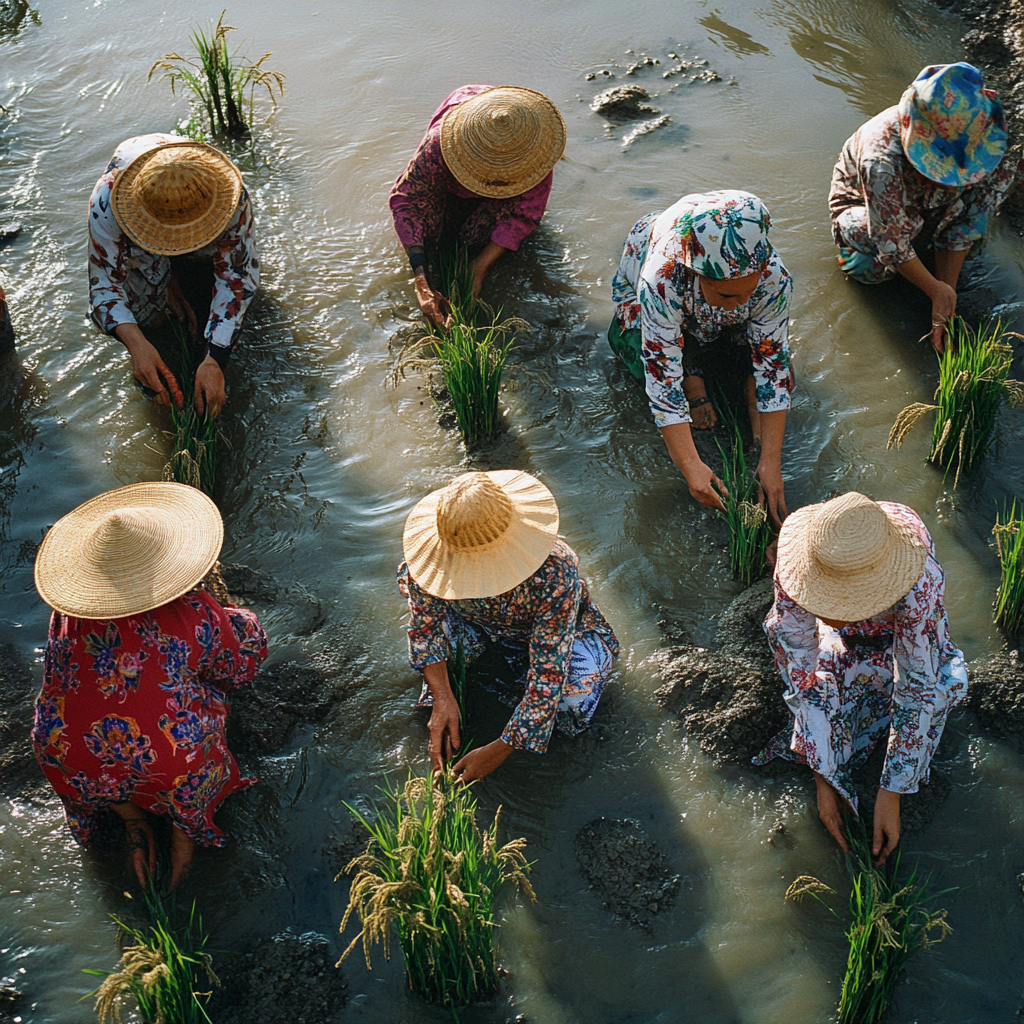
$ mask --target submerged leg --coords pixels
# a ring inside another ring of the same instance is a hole
[[[171,842],[171,876],[169,888],[173,890],[191,869],[192,860],[197,845],[179,826],[175,825],[172,827]]]

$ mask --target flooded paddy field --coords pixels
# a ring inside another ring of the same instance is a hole
[[[797,382],[783,462],[790,509],[851,489],[914,506],[932,533],[945,572],[952,637],[971,661],[1003,646],[989,608],[999,571],[989,532],[996,506],[1024,480],[1024,412],[1004,411],[997,453],[955,493],[925,461],[929,432],[920,428],[899,453],[885,450],[890,426],[904,405],[932,398],[935,356],[918,343],[929,309],[904,287],[860,289],[838,273],[825,204],[831,169],[842,142],[867,118],[894,102],[923,65],[961,59],[964,22],[930,3],[826,0],[549,4],[454,1],[439,7],[298,0],[282,7],[237,0],[227,12],[250,56],[273,50],[272,66],[287,75],[284,100],[251,149],[236,151],[254,202],[264,279],[230,366],[217,499],[225,518],[224,561],[271,636],[271,656],[232,725],[242,767],[263,782],[227,801],[219,820],[232,839],[224,850],[201,851],[182,898],[197,898],[225,969],[256,942],[288,929],[328,935],[332,962],[354,934],[337,935],[348,884],[332,880],[357,847],[347,802],[366,807],[384,778],[427,768],[426,732],[405,650],[405,603],[394,586],[405,516],[418,498],[465,468],[523,468],[543,479],[560,501],[563,532],[624,649],[591,731],[574,742],[556,738],[547,756],[517,755],[476,788],[488,818],[501,803],[509,832],[528,838],[538,904],[510,909],[500,934],[506,978],[499,999],[459,1014],[464,1022],[762,1024],[829,1021],[846,961],[842,928],[822,910],[782,901],[795,875],[813,873],[846,893],[846,867],[817,819],[809,776],[714,765],[656,703],[658,654],[681,636],[706,645],[740,587],[730,576],[724,523],[692,501],[651,420],[644,393],[613,358],[604,336],[611,313],[610,281],[631,224],[688,192],[730,186],[758,193],[773,213],[772,236],[796,282],[792,341]],[[0,43],[0,225],[17,220],[21,232],[0,246],[0,271],[19,337],[19,358],[0,377],[0,639],[28,669],[4,708],[13,721],[39,681],[48,614],[31,582],[35,548],[49,524],[96,492],[162,475],[167,417],[136,392],[124,350],[87,322],[86,214],[93,184],[122,138],[171,128],[188,108],[145,77],[154,59],[186,46],[190,24],[220,13],[190,0],[172,7],[147,0],[43,0]],[[532,324],[515,348],[503,437],[467,457],[455,431],[442,427],[421,379],[386,388],[390,340],[414,315],[407,263],[392,229],[386,196],[440,100],[465,82],[526,84],[551,96],[567,121],[568,143],[541,229],[493,270],[484,297]],[[952,937],[913,961],[889,1021],[1010,1022],[1023,1002],[1024,907],[1015,876],[1024,869],[1024,761],[1017,748],[986,735],[966,712],[953,717],[935,762],[949,795],[903,847],[946,887]],[[109,913],[123,913],[126,877],[118,847],[82,853],[24,746],[5,775],[0,817],[0,977],[16,976],[24,1022],[78,1024],[91,1018],[82,968],[109,968],[117,959]],[[598,818],[637,820],[679,884],[644,929],[616,916],[580,869],[576,834]],[[357,954],[342,967],[349,998],[336,1020],[417,1023],[451,1018],[408,994],[399,957],[368,972]],[[981,259],[969,263],[963,297],[982,309],[1024,297],[1024,247],[1001,220]],[[623,82],[642,85],[668,123],[623,145],[631,128],[590,111],[596,93]],[[672,52],[719,76],[663,78]],[[478,719],[498,735],[502,710],[481,697]],[[661,62],[624,74],[645,53]],[[768,842],[782,821],[788,842]]]

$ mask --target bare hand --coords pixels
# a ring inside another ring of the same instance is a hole
[[[210,417],[216,417],[221,410],[226,400],[224,376],[219,364],[208,354],[198,368],[195,377],[195,401],[198,412],[202,415],[207,412]]]
[[[448,760],[458,752],[460,745],[460,711],[457,701],[453,697],[439,701],[435,698],[430,718],[428,723],[429,735],[428,749],[434,773],[442,772]]]
[[[728,491],[723,481],[702,461],[685,476],[691,496],[699,502],[703,507],[725,511],[725,506],[721,496],[728,497]]]
[[[943,282],[937,280],[930,294],[932,301],[930,341],[937,354],[942,355],[945,349],[945,336],[947,323],[955,314],[957,298],[957,294],[954,288]]]
[[[132,360],[134,378],[142,385],[155,393],[155,400],[159,405],[170,406],[172,398],[175,405],[180,407],[183,402],[183,397],[174,375],[166,365],[153,345],[138,330],[138,337],[125,343]]]
[[[840,801],[845,802],[835,789],[819,774],[815,772],[819,818],[844,852],[849,854],[849,849],[843,829],[843,819]]]
[[[468,783],[484,777],[500,767],[514,749],[500,738],[482,747],[476,748],[468,753],[456,763],[453,770],[455,775],[463,782]]]
[[[425,275],[417,274],[414,283],[418,304],[425,318],[434,326],[445,327],[450,319],[445,312],[447,303],[443,296],[432,289]]]
[[[168,285],[167,296],[168,305],[178,320],[188,325],[190,337],[197,342],[199,333],[197,319],[194,311],[182,292],[177,278],[172,274]]]
[[[778,537],[775,537],[768,545],[765,552],[765,558],[769,566],[773,568],[775,567],[777,561],[778,545]]]
[[[767,506],[767,510],[776,528],[781,526],[788,513],[784,497],[784,486],[780,469],[774,465],[766,467],[763,463],[759,463],[754,475],[760,485],[760,501]]]
[[[874,821],[872,851],[875,867],[881,867],[898,844],[900,835],[900,794],[879,788],[874,809]]]

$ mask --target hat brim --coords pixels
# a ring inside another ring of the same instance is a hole
[[[549,556],[557,538],[559,515],[557,504],[549,489],[528,473],[516,470],[488,471],[487,476],[500,486],[513,504],[513,519],[509,529],[497,540],[483,548],[468,552],[446,545],[439,536],[437,526],[437,508],[443,489],[433,491],[414,507],[407,518],[403,536],[404,555],[411,575],[421,589],[436,597],[451,600],[493,597],[511,590],[534,574]]]
[[[111,209],[120,228],[135,244],[155,255],[175,256],[194,252],[214,242],[225,230],[234,216],[241,198],[243,184],[239,170],[230,159],[209,144],[185,141],[162,144],[139,155],[118,173],[111,188]],[[181,225],[169,225],[151,216],[135,198],[133,187],[139,175],[155,155],[177,147],[200,151],[218,170],[218,193],[210,210],[195,220]]]
[[[171,482],[143,482],[108,491],[88,501],[60,519],[45,535],[37,553],[34,572],[36,588],[46,604],[60,613],[81,618],[104,619],[140,614],[161,606],[185,594],[205,577],[219,555],[223,542],[223,522],[217,506],[205,493],[187,485]],[[99,564],[91,553],[89,541],[98,525],[112,513],[128,507],[149,509],[166,534],[160,554],[143,562],[127,560],[115,566]]]
[[[776,564],[776,579],[786,594],[807,611],[819,618],[851,623],[870,618],[890,607],[907,595],[921,577],[928,554],[911,529],[883,509],[893,530],[892,541],[885,562],[861,573],[838,576],[819,564],[811,555],[808,528],[825,503],[818,503],[798,509],[787,517],[779,534]]]

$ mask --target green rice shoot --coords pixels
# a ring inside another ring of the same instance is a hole
[[[219,982],[213,970],[211,956],[205,950],[207,939],[202,920],[193,902],[186,924],[177,928],[174,924],[174,903],[163,899],[152,885],[146,899],[150,925],[137,927],[111,915],[129,945],[122,944],[122,956],[115,971],[84,970],[84,973],[105,978],[98,988],[82,998],[95,997],[95,1011],[101,1024],[124,1021],[125,1004],[132,998],[137,1005],[138,1015],[145,1024],[211,1024],[205,1008]]]
[[[263,64],[272,54],[267,53],[254,63],[229,52],[226,35],[235,28],[224,24],[225,8],[216,24],[205,31],[197,26],[190,36],[197,55],[185,58],[177,53],[169,53],[152,65],[147,81],[159,72],[161,80],[169,80],[173,95],[179,86],[188,95],[193,109],[191,117],[179,129],[189,136],[202,140],[207,134],[207,128],[201,125],[204,114],[209,137],[245,138],[249,135],[254,111],[256,94],[265,90],[272,105],[276,110],[277,98],[284,92],[284,75],[266,69]]]
[[[460,637],[452,648],[450,644],[451,653],[447,661],[447,668],[450,686],[457,702],[460,713],[460,733],[464,734],[468,724],[467,683],[467,662],[464,642]],[[463,734],[463,748],[467,745]]]
[[[995,524],[993,528],[1000,565],[1000,579],[995,602],[995,623],[1008,637],[1015,638],[1024,634],[1024,532],[1021,528],[1021,516],[1015,498],[1008,508],[1005,504],[1001,514],[997,512]]]
[[[371,949],[381,944],[386,959],[390,958],[392,935],[396,935],[403,955],[410,988],[431,1002],[451,1009],[494,994],[498,986],[496,902],[505,890],[521,891],[531,901],[536,900],[527,876],[531,866],[525,858],[525,838],[497,846],[500,807],[491,826],[481,831],[476,822],[477,803],[471,787],[458,781],[449,771],[434,778],[410,778],[401,791],[384,787],[384,802],[370,818],[348,807],[371,835],[366,851],[340,873],[353,875],[349,903],[340,926],[343,932],[354,913],[363,927],[339,960],[339,965],[361,941],[368,970],[372,969]]]
[[[929,877],[919,878],[916,867],[907,879],[899,882],[900,854],[892,855],[884,868],[873,866],[869,841],[862,820],[855,816],[848,816],[846,831],[853,874],[849,905],[850,922],[846,934],[849,945],[846,970],[836,1020],[837,1024],[875,1024],[883,1018],[892,999],[895,988],[910,958],[920,950],[927,950],[952,933],[945,909],[931,909],[931,903],[943,893],[932,894]],[[835,917],[839,916],[823,898],[836,891],[812,876],[800,876],[789,886],[785,899],[799,901],[809,896],[826,906]]]
[[[888,447],[900,448],[909,431],[930,411],[936,410],[928,461],[943,468],[945,476],[955,470],[954,487],[958,485],[961,473],[975,464],[986,452],[993,440],[1000,407],[1004,399],[1015,405],[1024,403],[1024,383],[1009,377],[1014,353],[1005,338],[1022,336],[1004,330],[999,320],[972,329],[961,317],[954,317],[950,324],[945,352],[939,358],[939,380],[934,405],[915,403],[905,408],[897,417],[889,436]]]

